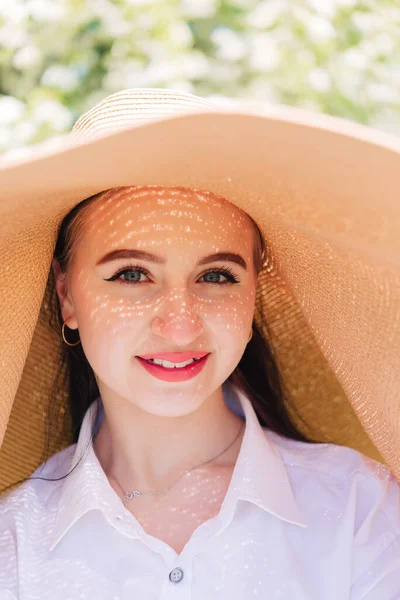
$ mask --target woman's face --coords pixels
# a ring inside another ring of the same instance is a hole
[[[78,328],[83,350],[98,379],[100,393],[112,397],[112,402],[131,402],[146,411],[159,416],[179,416],[193,411],[217,390],[233,371],[243,355],[251,329],[254,311],[256,279],[253,257],[255,235],[253,225],[247,215],[227,201],[206,192],[198,192],[185,188],[165,188],[157,186],[145,186],[140,188],[118,188],[107,192],[85,209],[83,231],[77,238],[67,282],[57,275],[57,291],[61,302],[63,318],[71,329]],[[149,373],[137,357],[162,352],[194,351],[210,353],[202,371],[190,380],[175,382],[161,380]],[[119,256],[107,261],[105,256],[118,250],[150,253],[158,257],[156,262],[148,257]],[[233,253],[245,262],[246,267],[227,259],[213,259],[205,264],[197,264],[214,253]]]

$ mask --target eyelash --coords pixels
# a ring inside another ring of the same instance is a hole
[[[213,268],[208,270],[200,276],[202,277],[210,272],[215,272],[220,273],[226,277],[227,277],[228,281],[217,283],[219,282],[204,282],[207,283],[217,285],[225,285],[239,283],[238,275],[229,267],[223,268]],[[139,271],[149,277],[149,272],[144,268],[138,265],[131,266],[129,265],[124,267],[108,279],[104,281],[111,281],[118,280],[119,276],[128,271]],[[138,281],[136,282],[130,281],[132,282],[124,281],[122,278],[119,283],[131,285],[134,284],[139,284],[146,283]]]

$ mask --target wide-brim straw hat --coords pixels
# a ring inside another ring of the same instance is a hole
[[[316,440],[349,446],[388,466],[400,481],[400,143],[398,138],[351,122],[294,108],[233,101],[225,105],[177,91],[157,89],[131,89],[112,94],[78,119],[72,132],[25,149],[22,155],[0,159],[0,377],[0,488],[29,475],[43,461],[46,415],[64,341],[48,327],[47,286],[52,275],[51,262],[61,219],[81,200],[101,191],[116,187],[142,185],[180,186],[211,191],[237,205],[256,221],[269,250],[257,286],[255,320],[270,341],[287,392],[289,412],[299,429]],[[50,454],[72,443],[71,432],[66,431],[51,441]],[[59,414],[66,411],[68,389],[57,390]]]

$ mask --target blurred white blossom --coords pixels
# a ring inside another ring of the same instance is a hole
[[[369,63],[367,55],[359,49],[354,48],[350,48],[341,54],[338,58],[342,61],[345,68],[347,67],[352,69],[363,70],[367,68]]]
[[[169,38],[171,42],[175,48],[183,48],[181,49],[189,48],[191,43],[193,42],[193,36],[189,26],[185,23],[181,21],[179,22],[171,23],[168,29]]]
[[[25,19],[27,11],[26,6],[21,0],[1,0],[0,5],[0,18],[2,17],[7,20],[7,24],[10,25],[14,23],[19,23]]]
[[[165,42],[166,41],[155,39],[145,39],[138,41],[138,48],[145,53],[151,59],[151,63],[159,60],[164,62],[167,58],[169,53],[168,51],[169,49]]]
[[[135,20],[135,26],[140,30],[144,30],[148,31],[157,24],[156,23],[155,15],[150,13],[143,12],[137,16]]]
[[[336,3],[338,7],[350,8],[355,6],[358,4],[359,0],[335,0]]]
[[[125,74],[124,85],[127,87],[153,87],[161,80],[169,81],[184,77],[189,79],[203,77],[208,70],[208,63],[206,58],[200,53],[193,53],[190,55],[182,55],[168,61],[162,62],[158,61],[151,64],[145,69],[138,67],[132,68]]]
[[[217,0],[181,0],[179,7],[179,12],[184,17],[195,19],[193,18],[207,18],[211,17],[216,13],[217,7]]]
[[[60,89],[65,92],[71,92],[79,83],[79,75],[75,69],[62,65],[52,65],[45,70],[40,81],[41,85],[48,87],[55,87]]]
[[[373,39],[364,39],[359,45],[359,50],[363,53],[367,60],[370,65],[372,60],[376,59],[378,55],[379,57],[380,52],[378,48]]]
[[[400,8],[397,2],[392,4],[387,8],[386,14],[386,18],[392,23],[396,26],[398,26],[400,22]]]
[[[391,36],[386,32],[381,32],[376,36],[374,40],[374,44],[376,48],[376,54],[378,54],[386,56],[390,56],[395,50],[395,45],[396,47],[395,41],[392,36]]]
[[[217,57],[223,60],[234,61],[242,59],[248,53],[248,47],[246,43],[238,33],[226,27],[218,27],[211,33],[211,41],[218,47],[217,52]]]
[[[355,102],[360,102],[360,90],[364,88],[362,75],[358,72],[352,71],[346,71],[340,72],[335,81],[337,90],[346,98],[350,101]]]
[[[68,13],[68,8],[64,0],[26,0],[24,4],[24,11],[31,16],[37,21],[46,22],[54,22],[62,19],[66,17]]]
[[[250,57],[249,59],[251,68],[255,70],[270,71],[279,66],[280,56],[277,43],[273,36],[267,36],[264,34],[255,34],[249,39],[250,53]]]
[[[394,89],[392,86],[386,84],[380,83],[372,83],[367,84],[367,93],[370,99],[375,102],[390,103],[396,103],[400,102],[400,95],[399,90]]]
[[[308,4],[316,11],[327,18],[332,19],[336,13],[337,7],[337,0],[308,0]]]
[[[153,3],[154,5],[154,0],[126,0],[126,1],[128,4],[141,7],[149,5]]]
[[[211,81],[221,82],[222,85],[236,79],[240,76],[241,71],[240,67],[236,64],[230,63],[226,64],[216,61],[211,63],[211,68],[208,76]]]
[[[7,22],[4,26],[0,28],[0,47],[8,49],[15,49],[20,48],[23,44],[27,42],[27,37],[26,32],[17,25]]]
[[[139,77],[144,70],[142,61],[138,59],[132,59],[127,61],[118,68],[113,69],[108,72],[104,79],[104,85],[107,90],[116,90],[135,86],[134,82],[132,86],[132,83],[135,76]]]
[[[320,68],[316,68],[309,71],[308,76],[308,81],[311,87],[318,92],[327,93],[332,87],[332,78],[329,72]]]
[[[232,7],[243,9],[249,9],[253,8],[254,4],[254,0],[229,0],[229,5]]]
[[[209,70],[209,63],[206,57],[201,53],[197,51],[194,51],[187,55],[181,55],[175,59],[175,65],[177,72],[181,73],[182,76],[191,79],[197,79],[202,78],[206,76]]]
[[[108,20],[108,18],[105,22],[106,29],[110,36],[117,38],[120,36],[128,35],[131,29],[130,24],[126,21],[122,19]]]
[[[25,122],[18,123],[12,132],[12,145],[20,146],[25,144],[29,142],[35,135],[38,129],[38,124],[31,121],[23,121]]]
[[[58,131],[62,131],[72,126],[73,122],[73,116],[70,110],[59,102],[52,100],[46,100],[37,104],[32,113],[32,119],[38,123],[49,123]]]
[[[175,80],[171,80],[166,87],[167,87],[167,89],[177,90],[188,93],[193,93],[193,86],[191,83],[186,80],[182,79],[183,80],[176,79]]]
[[[251,84],[250,89],[250,93],[251,97],[260,99],[268,103],[275,104],[280,100],[275,88],[263,78],[256,78]]]
[[[27,44],[17,50],[12,59],[12,64],[18,69],[28,69],[39,65],[42,59],[42,54],[39,48],[32,44]]]
[[[103,20],[105,28],[109,34],[117,36],[126,34],[129,30],[129,24],[125,21],[121,12],[117,5],[114,4],[108,0],[86,0],[92,15],[95,15]]]
[[[263,29],[272,26],[277,20],[284,10],[287,10],[288,6],[287,0],[262,0],[256,4],[255,8],[247,15],[246,22],[248,26],[258,29]]]
[[[314,68],[316,64],[316,58],[314,53],[310,49],[302,48],[296,52],[297,67],[301,69],[305,69],[306,70]]]
[[[356,27],[365,34],[369,34],[374,32],[385,26],[385,21],[384,17],[380,14],[374,13],[368,13],[357,11],[353,13],[351,18]]]
[[[0,126],[12,125],[18,121],[23,115],[25,111],[25,104],[20,100],[14,97],[10,96],[2,96],[0,99]]]
[[[332,23],[326,18],[322,16],[318,15],[312,15],[310,18],[305,20],[305,24],[308,33],[313,41],[317,43],[322,43],[328,40],[332,39],[336,37],[336,31]]]

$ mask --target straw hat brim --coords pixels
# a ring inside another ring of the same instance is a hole
[[[280,106],[259,112],[237,108],[168,116],[120,130],[102,132],[88,139],[66,135],[29,149],[23,158],[0,160],[0,339],[1,357],[0,426],[0,487],[30,474],[43,458],[44,422],[50,387],[63,341],[53,338],[38,315],[46,312],[43,300],[59,224],[66,213],[81,200],[100,191],[116,187],[138,185],[180,186],[212,191],[237,205],[255,219],[269,246],[268,262],[258,280],[255,319],[268,331],[292,404],[307,427],[293,414],[300,429],[318,439],[349,446],[388,465],[400,480],[400,202],[400,142],[392,136],[339,119]],[[54,453],[72,442],[65,436],[50,448]]]

